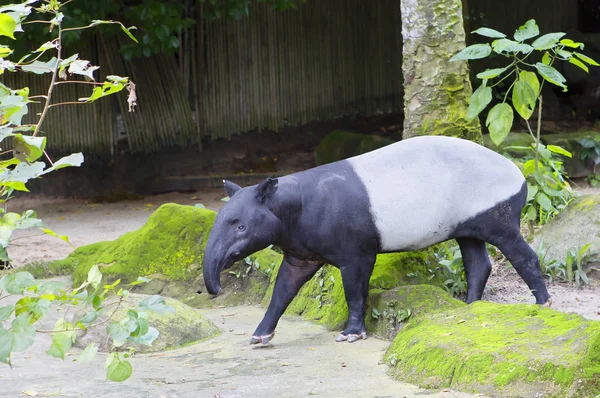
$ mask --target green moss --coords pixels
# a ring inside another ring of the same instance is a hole
[[[453,298],[450,294],[438,287],[430,285],[410,285],[408,286],[401,286],[391,290],[371,289],[369,293],[367,314],[366,321],[367,330],[379,337],[385,339],[393,339],[398,331],[402,329],[407,323],[398,319],[398,311],[410,310],[411,314],[410,319],[414,319],[420,316],[462,307],[466,305],[465,303]],[[374,316],[373,308],[380,315]]]
[[[99,265],[103,274],[120,278],[125,282],[131,282],[141,276],[159,273],[173,280],[183,280],[196,277],[200,269],[204,250],[210,229],[217,213],[210,210],[174,204],[164,204],[156,211],[142,228],[125,234],[113,241],[103,242],[81,247],[74,251],[67,259],[51,263],[49,267],[65,267],[69,265],[74,268],[74,281],[76,285],[82,282],[93,265]]]
[[[369,135],[336,130],[324,137],[315,150],[315,158],[317,165],[329,163],[365,153],[393,143],[390,139],[374,135]]]
[[[477,391],[485,394],[510,395],[517,392],[521,395],[528,396],[536,392],[564,396],[576,389],[580,389],[579,394],[584,397],[588,392],[598,394],[597,381],[600,376],[599,356],[600,338],[600,322],[589,321],[577,315],[561,313],[547,308],[521,304],[505,305],[483,302],[477,302],[472,305],[449,309],[413,319],[396,337],[386,353],[386,360],[394,366],[393,377],[428,388],[450,387],[461,390]]]
[[[379,254],[370,281],[371,288],[390,289],[401,285],[410,284],[421,284],[426,283],[439,286],[443,286],[442,274],[434,272],[437,268],[437,263],[433,255],[435,249],[431,248],[425,250],[410,252]]]

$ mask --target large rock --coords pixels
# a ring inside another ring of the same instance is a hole
[[[111,280],[120,279],[124,283],[135,281],[139,276],[147,276],[152,279],[151,283],[136,286],[132,291],[148,294],[158,294],[175,298],[193,307],[209,307],[217,305],[235,305],[257,303],[262,299],[270,281],[270,271],[281,256],[270,250],[261,251],[251,257],[258,262],[252,267],[242,261],[236,264],[226,273],[222,274],[222,284],[226,293],[213,300],[207,293],[197,294],[205,291],[201,267],[205,246],[216,215],[214,211],[197,207],[172,204],[164,204],[152,214],[145,225],[139,229],[125,234],[113,241],[100,242],[78,248],[65,259],[49,263],[49,270],[64,273],[73,272],[75,286],[84,281],[90,268],[94,265],[98,265],[105,276]]]
[[[392,377],[427,388],[451,388],[457,390],[479,392],[492,397],[539,397],[543,396],[564,397],[570,396],[593,397],[600,393],[600,322],[587,320],[578,315],[561,313],[551,309],[534,305],[514,304],[499,304],[480,301],[455,308],[445,306],[432,313],[413,319],[397,334],[384,359],[392,366]]]
[[[148,324],[159,331],[158,337],[151,346],[127,343],[117,349],[124,351],[132,347],[138,352],[156,352],[172,348],[176,348],[208,339],[219,334],[220,330],[213,322],[203,316],[199,311],[171,298],[165,298],[166,304],[174,309],[174,312],[162,314],[148,313]],[[109,342],[106,326],[100,326],[80,333],[76,341],[76,346],[83,348],[92,341],[99,344],[99,350],[105,352],[111,351],[114,347]],[[136,307],[139,302],[148,296],[138,294],[130,294],[127,300],[113,316],[112,321],[118,321],[127,317],[127,311]],[[109,305],[112,299],[107,299]]]
[[[537,249],[542,241],[547,250],[546,261],[555,260],[565,262],[567,250],[578,250],[587,243],[591,243],[588,259],[589,263],[583,266],[600,261],[600,195],[589,194],[578,197],[554,218],[545,225],[536,233],[533,247]],[[590,276],[600,277],[592,273]]]
[[[380,136],[355,133],[336,130],[324,137],[315,150],[315,159],[317,165],[327,164],[371,151],[393,143],[394,141]]]

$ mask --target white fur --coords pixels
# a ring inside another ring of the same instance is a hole
[[[381,238],[382,250],[387,251],[422,248],[446,240],[458,224],[494,206],[519,192],[524,182],[523,174],[511,161],[496,153],[470,141],[447,137],[424,136],[408,139],[347,160],[365,185],[369,196],[372,215]]]

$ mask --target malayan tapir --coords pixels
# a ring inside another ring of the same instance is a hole
[[[508,159],[471,141],[450,137],[424,136],[409,139],[354,157],[278,178],[269,178],[256,185],[243,188],[229,181],[224,181],[226,192],[230,199],[218,213],[207,243],[203,261],[203,275],[206,288],[213,296],[221,291],[220,273],[237,261],[272,244],[279,246],[285,254],[277,276],[271,301],[264,317],[251,338],[251,344],[266,343],[273,338],[278,321],[301,287],[326,263],[338,267],[341,273],[349,312],[347,326],[335,340],[352,342],[366,337],[365,316],[370,277],[378,253],[409,251],[424,248],[453,238],[457,240],[462,254],[467,282],[467,304],[481,299],[491,268],[485,242],[495,246],[504,254],[527,284],[539,305],[550,301],[537,256],[520,234],[520,213],[526,202],[527,186],[520,170]]]

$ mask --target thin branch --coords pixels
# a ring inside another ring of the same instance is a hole
[[[34,96],[30,96],[29,99],[35,99],[39,98],[48,100],[47,99],[47,95],[38,95]]]
[[[51,21],[39,20],[35,20],[33,21],[29,21],[20,23],[23,25],[28,24],[38,23],[51,24],[53,23]]]
[[[65,102],[57,103],[49,105],[49,108],[57,106],[66,105],[76,105],[87,104],[87,102],[78,102],[72,101],[74,102]]]
[[[0,297],[0,300],[2,300],[8,297],[14,296],[12,294],[8,294],[8,295]]]
[[[112,319],[112,318],[120,307],[120,305],[118,305],[109,316],[105,319],[101,321],[91,325],[86,329],[91,329],[106,323]],[[51,334],[55,333],[68,332],[79,331],[82,329],[76,328],[72,328],[74,329],[56,330],[37,330],[38,333],[42,333]],[[122,296],[117,304],[121,304],[123,300]]]
[[[31,235],[23,236],[15,238],[11,238],[10,241],[11,243],[17,240],[31,238],[44,236],[46,234],[39,234],[37,235]]]
[[[102,85],[105,83],[96,82],[78,81],[73,81],[70,80],[66,81],[60,81],[55,83],[56,85],[72,83],[79,84],[98,85]]]
[[[59,22],[58,26],[57,49],[57,60],[56,65],[53,71],[52,78],[48,91],[47,96],[46,104],[39,119],[35,130],[33,134],[34,138],[38,134],[41,126],[46,116],[47,112],[50,107],[50,102],[55,83],[57,79],[59,66],[61,61],[61,50],[62,44],[61,40],[62,32],[61,24]]]
[[[542,97],[540,94],[539,99],[538,114],[537,127],[537,131],[536,152],[536,156],[535,163],[536,171],[538,171],[539,151],[539,146],[541,131],[541,123],[542,117],[541,119],[542,111]]]
[[[45,150],[44,149],[44,154],[52,167],[54,166],[54,164],[49,156]]]

